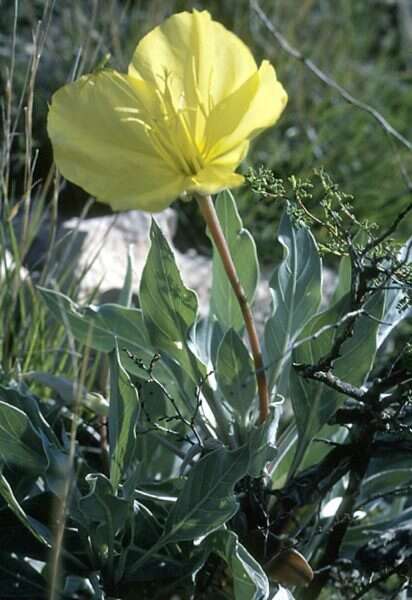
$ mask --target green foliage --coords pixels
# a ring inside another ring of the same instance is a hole
[[[284,249],[284,258],[273,274],[270,283],[273,300],[272,314],[266,323],[265,332],[265,351],[269,382],[271,386],[276,386],[276,391],[281,394],[288,380],[291,361],[291,356],[293,344],[308,321],[318,310],[321,298],[321,261],[317,251],[316,244],[309,230],[305,228],[294,227],[289,217],[285,214],[282,219],[279,227],[278,238]]]
[[[110,462],[110,482],[114,489],[117,489],[121,481],[125,479],[128,470],[133,467],[136,457],[137,446],[135,425],[138,417],[138,401],[137,392],[127,372],[121,365],[118,348],[116,347],[109,355],[110,367],[110,401],[108,418],[111,425],[109,432]]]
[[[293,180],[277,236],[284,253],[270,280],[273,308],[264,329],[265,352],[264,361],[273,400],[269,419],[260,425],[253,363],[242,334],[242,326],[231,310],[221,265],[213,270],[213,300],[208,317],[199,320],[196,296],[184,286],[172,252],[155,221],[151,229],[151,245],[141,282],[138,309],[131,304],[130,263],[119,304],[79,305],[59,291],[38,287],[43,303],[57,320],[64,324],[87,358],[87,347],[108,357],[110,384],[107,390],[108,399],[91,394],[81,382],[33,371],[33,382],[52,391],[52,396],[34,396],[19,382],[0,388],[0,460],[3,467],[0,486],[5,523],[14,518],[13,555],[5,553],[5,564],[25,558],[45,563],[53,535],[49,508],[67,501],[59,595],[74,598],[83,588],[91,599],[107,594],[129,599],[138,581],[144,598],[161,589],[208,598],[219,592],[226,598],[248,599],[293,597],[268,574],[269,559],[296,545],[317,564],[322,560],[323,536],[333,536],[336,526],[332,518],[321,516],[328,501],[345,496],[344,477],[352,477],[351,449],[363,440],[366,462],[355,502],[366,513],[362,525],[349,521],[340,548],[355,570],[367,556],[371,532],[401,529],[409,514],[407,499],[412,489],[403,451],[408,435],[408,345],[400,359],[385,350],[389,376],[374,377],[377,348],[384,348],[408,315],[401,302],[409,288],[407,246],[389,259],[390,242],[352,217],[350,204],[325,201],[319,219],[332,223],[343,212],[345,219],[335,230],[331,225],[323,250],[342,254],[339,283],[327,306],[322,298],[322,253],[308,227],[314,222],[301,206],[303,188],[307,204],[311,202],[310,188]],[[232,196],[224,193],[217,201],[220,218],[250,299],[257,284],[257,264],[252,240],[243,229]],[[16,572],[43,597],[47,584],[47,569],[35,575],[18,561]],[[371,449],[394,441],[400,459],[390,465]],[[281,399],[295,414],[284,434],[278,436]],[[284,196],[288,183],[267,180],[267,190]],[[10,573],[0,571],[0,581],[9,586]],[[315,441],[318,435],[325,437],[332,449]],[[305,592],[296,589],[292,596],[306,600]],[[351,428],[341,427],[348,415]],[[376,496],[388,498],[382,507]],[[70,439],[63,433],[71,427]],[[385,388],[385,377],[392,378]]]
[[[238,506],[232,491],[235,485],[246,473],[248,461],[248,449],[243,448],[233,451],[223,449],[218,449],[202,458],[191,470],[184,487],[168,516],[165,526],[164,536],[168,542],[172,541],[193,540],[219,528],[237,512]]]
[[[217,212],[248,300],[252,304],[259,277],[256,248],[274,270],[270,281],[271,313],[263,327],[264,363],[271,394],[270,418],[260,424],[255,374],[240,312],[218,256],[214,253],[210,311],[200,319],[196,295],[184,285],[171,249],[154,220],[151,230],[151,245],[138,294],[131,286],[132,258],[117,303],[97,304],[92,296],[79,302],[68,251],[56,266],[53,258],[66,244],[56,237],[61,183],[50,168],[43,123],[51,93],[70,77],[101,67],[108,51],[111,65],[125,70],[137,38],[170,12],[189,8],[193,2],[111,3],[111,10],[99,10],[96,2],[56,3],[50,23],[50,2],[18,3],[17,40],[13,37],[13,2],[1,6],[0,58],[8,61],[2,72],[2,130],[5,134],[0,157],[0,306],[2,313],[0,328],[0,590],[3,599],[49,599],[51,581],[56,587],[54,599],[204,598],[298,600],[406,597],[410,567],[411,475],[411,372],[410,315],[412,274],[410,244],[398,242],[409,230],[404,182],[394,174],[399,158],[406,173],[411,157],[401,145],[393,152],[382,129],[363,111],[356,111],[291,57],[278,52],[274,40],[251,16],[249,2],[211,2],[207,9],[251,44],[255,53],[272,59],[289,94],[289,106],[278,126],[254,146],[249,160],[267,165],[249,172],[237,206],[230,192],[216,198]],[[292,2],[261,5],[290,41],[351,91],[378,108],[404,134],[412,99],[396,22],[390,22],[394,3]],[[308,589],[284,587],[288,552],[297,547],[318,573]],[[47,248],[34,273],[26,274],[23,268],[43,221],[49,225]],[[335,292],[322,295],[323,263],[340,260]],[[193,214],[185,231],[197,231]],[[341,186],[318,167],[321,162]],[[76,206],[74,191],[69,192],[70,206]],[[239,212],[255,235],[245,230]],[[279,219],[276,247],[273,231]],[[44,10],[43,26],[36,25]]]
[[[219,346],[216,361],[216,376],[217,382],[226,403],[230,408],[240,427],[247,427],[249,420],[249,415],[256,393],[256,378],[254,372],[253,362],[247,349],[239,335],[233,330],[229,329],[225,334]]]
[[[221,529],[207,537],[206,541],[211,551],[219,556],[227,563],[231,573],[233,574],[233,585],[235,598],[242,600],[252,599],[257,600],[258,598],[267,597],[269,593],[268,581],[261,567],[238,541],[236,534],[229,530],[225,529]]]

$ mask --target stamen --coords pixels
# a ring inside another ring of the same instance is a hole
[[[207,118],[208,114],[208,112],[205,107],[202,99],[200,93],[197,76],[197,71],[195,63],[195,59],[196,58],[192,57],[192,64],[191,62],[192,69],[192,73],[194,84],[194,90],[196,95],[196,99],[199,107],[205,119]]]
[[[208,89],[209,91],[208,98],[209,110],[209,114],[212,112],[215,107],[215,104],[214,99],[210,91],[212,88],[213,71],[213,67],[212,67],[209,73]]]
[[[197,150],[196,145],[186,121],[183,112],[179,112],[178,117],[184,133],[188,142],[187,146],[187,150],[189,155],[189,159],[192,163],[194,167],[195,172],[199,171],[202,167],[202,163],[201,158]]]
[[[156,85],[155,92],[158,98],[161,111],[160,119],[150,118],[150,128],[147,132],[156,150],[165,159],[167,154],[168,163],[178,170],[183,171],[185,175],[194,175],[200,171],[204,165],[201,152],[195,138],[196,132],[188,115],[193,110],[197,112],[198,107],[189,107],[185,105],[186,99],[183,92],[179,98],[179,107],[176,107],[171,87],[171,74],[165,71],[164,75],[159,77],[163,85]],[[201,102],[199,91],[197,89],[197,99]]]

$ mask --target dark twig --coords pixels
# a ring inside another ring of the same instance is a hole
[[[377,246],[385,240],[395,232],[399,225],[402,221],[408,214],[412,212],[412,202],[410,202],[396,217],[390,226],[385,230],[382,233],[378,238],[372,240],[366,245],[362,251],[362,257],[366,255],[369,251]],[[409,190],[412,194],[412,186]]]
[[[354,596],[349,600],[359,600],[367,594],[371,590],[378,585],[386,580],[393,575],[398,573],[404,569],[405,565],[403,563],[400,565],[398,565],[392,569],[384,572],[385,573],[376,579],[375,579],[365,586]]]
[[[373,440],[374,432],[367,427],[365,428],[361,426],[357,428],[357,432],[354,436],[356,439],[356,451],[351,460],[349,480],[348,486],[344,494],[341,505],[337,511],[327,537],[323,553],[317,565],[317,572],[312,582],[305,592],[304,596],[304,600],[316,600],[327,582],[329,577],[329,570],[325,568],[332,565],[338,560],[341,545],[348,528],[352,522],[356,503],[362,481],[368,467],[371,455],[370,448]]]
[[[180,410],[176,402],[162,383],[153,377],[153,371],[156,364],[161,358],[160,354],[155,353],[151,359],[149,365],[145,365],[143,361],[132,353],[126,348],[122,349],[134,363],[147,373],[149,377],[147,381],[142,384],[142,388],[146,384],[152,383],[156,384],[175,410],[175,415],[169,416],[168,415],[157,420],[169,422],[173,421],[182,422],[193,434],[199,447],[203,447],[203,442],[199,435],[195,426],[195,421],[199,407],[199,400],[197,399],[194,414],[190,420],[185,417]],[[189,436],[183,436],[177,431],[165,428],[161,426],[157,423],[153,424],[149,414],[146,410],[142,400],[142,408],[146,419],[152,426],[147,432],[157,430],[177,436],[191,444],[193,443]]]
[[[412,480],[409,485],[398,487],[386,492],[373,495],[369,497],[364,501],[356,506],[356,511],[361,509],[370,503],[384,498],[401,496],[411,494],[412,490]]]
[[[363,401],[366,393],[362,389],[343,381],[337,377],[330,371],[320,371],[315,369],[312,365],[304,366],[298,364],[294,364],[295,369],[299,372],[302,377],[318,381],[327,385],[334,390],[360,401]]]
[[[406,369],[400,369],[394,372],[390,373],[385,377],[376,379],[368,389],[363,389],[342,380],[333,374],[331,370],[324,371],[318,370],[318,365],[304,365],[294,363],[294,367],[302,377],[320,382],[334,390],[358,401],[362,402],[363,406],[367,405],[379,412],[399,400],[403,391],[408,389],[411,384],[412,379]],[[354,413],[352,408],[350,413],[345,413],[345,417],[366,418],[365,408],[362,414]],[[396,388],[393,394],[380,401],[381,394],[395,387]],[[344,416],[341,408],[341,418]],[[367,413],[370,419],[370,410]],[[353,421],[344,421],[347,422],[355,422]]]

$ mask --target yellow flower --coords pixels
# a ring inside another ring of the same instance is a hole
[[[127,75],[109,69],[85,76],[57,91],[53,96],[48,119],[48,129],[57,165],[64,176],[116,210],[140,208],[152,212],[161,211],[183,192],[207,194],[238,186],[243,182],[243,177],[234,172],[247,153],[250,140],[263,130],[276,122],[288,99],[282,85],[277,81],[274,68],[265,60],[258,69],[249,50],[241,40],[212,19],[207,11],[173,15],[142,38],[135,51]]]

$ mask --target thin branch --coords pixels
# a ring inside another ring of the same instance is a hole
[[[357,505],[355,511],[361,510],[368,504],[377,500],[383,499],[383,498],[400,496],[410,494],[412,491],[412,480],[411,484],[399,487],[383,493],[379,493],[371,496],[361,503]]]
[[[288,348],[288,352],[292,351],[304,344],[308,342],[314,341],[319,338],[323,334],[334,329],[338,329],[342,325],[348,320],[359,316],[365,314],[365,310],[362,308],[357,310],[346,313],[343,317],[336,322],[331,324],[328,324],[323,326],[313,334],[309,336],[299,339],[295,342]]]
[[[364,395],[364,401],[375,402],[379,399],[381,394],[390,389],[396,386],[402,385],[409,380],[408,373],[407,369],[402,368],[391,373],[386,377],[382,378],[378,378],[373,381],[372,384]]]
[[[377,246],[394,233],[403,219],[410,213],[412,212],[412,202],[410,202],[396,217],[392,223],[379,237],[375,239],[370,241],[365,247],[362,252],[362,256],[365,256],[369,251]],[[412,186],[409,190],[409,192],[412,192]]]
[[[390,570],[385,571],[383,575],[372,581],[361,589],[359,593],[352,597],[351,600],[359,600],[363,597],[372,589],[381,583],[387,580],[388,578],[397,573],[404,568],[404,564],[401,564]]]
[[[400,389],[410,384],[410,378],[406,369],[400,369],[384,378],[377,378],[368,389],[363,389],[342,380],[333,374],[331,370],[321,370],[318,365],[309,365],[294,363],[293,365],[299,375],[307,379],[311,379],[322,383],[338,392],[365,404],[367,403],[381,410],[385,407],[393,403],[394,397],[390,396],[390,403],[387,398],[383,404],[378,404],[381,394],[390,389],[396,386],[396,397],[398,397]]]
[[[317,571],[315,577],[312,582],[308,587],[303,596],[304,600],[316,600],[320,595],[329,577],[329,570],[324,568],[335,563],[339,556],[340,548],[348,528],[352,522],[357,499],[362,482],[368,467],[371,456],[370,452],[374,434],[373,430],[371,431],[360,426],[355,432],[357,453],[352,457],[350,468],[348,487],[344,493],[342,501],[336,513],[331,526],[324,546],[324,550],[317,565]]]
[[[337,377],[330,371],[326,371],[314,370],[312,366],[302,368],[302,365],[294,364],[295,369],[299,372],[302,377],[318,381],[325,384],[329,387],[347,396],[360,401],[364,400],[366,392],[359,388],[349,383],[343,381]]]

